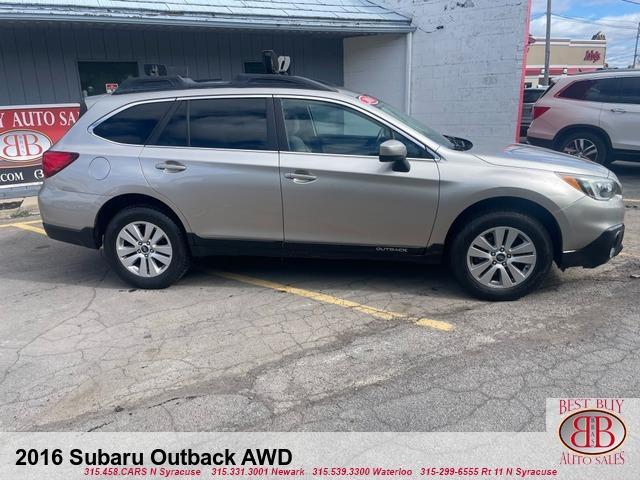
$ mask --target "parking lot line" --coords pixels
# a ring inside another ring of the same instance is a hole
[[[270,281],[229,272],[215,270],[210,272],[216,275],[224,278],[240,282],[291,294],[311,299],[319,302],[331,304],[358,311],[383,320],[411,320],[417,325],[447,332],[454,329],[453,325],[446,322],[425,318],[416,319],[408,315],[380,309],[330,295],[322,293],[290,286]]]
[[[414,319],[408,315],[379,309],[348,300],[338,298],[330,295],[290,286],[270,281],[229,272],[219,271],[212,271],[211,273],[227,279],[262,287],[295,295],[311,299],[315,301],[331,304],[358,311],[383,320],[413,320],[416,325],[431,328],[442,331],[452,331],[454,326],[446,322],[425,318]],[[44,229],[31,225],[34,223],[40,223],[40,221],[31,221],[10,224],[6,225],[43,235],[47,235]]]
[[[36,233],[43,235],[47,235],[46,234],[45,230],[39,227],[33,226],[32,223],[41,223],[39,222],[24,222],[22,223],[17,223],[11,224],[11,226],[24,230]]]
[[[624,198],[624,200],[625,202],[640,203],[640,199],[634,199],[628,198]]]
[[[0,225],[0,228],[11,227],[15,227],[21,225],[28,225],[33,224],[40,223],[43,221],[39,220],[34,220],[30,221],[14,223],[11,223]]]

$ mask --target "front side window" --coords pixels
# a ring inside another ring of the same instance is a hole
[[[394,132],[388,127],[359,112],[340,105],[311,100],[283,99],[282,104],[288,146],[290,151],[316,153],[365,156],[378,156],[380,144],[387,140],[396,138],[407,145],[408,157],[422,157],[422,149],[406,138]]]
[[[249,150],[269,150],[266,98],[221,98],[215,99],[189,100],[189,116],[190,146],[204,148],[238,149]]]
[[[172,102],[153,102],[132,106],[110,117],[94,128],[93,133],[108,140],[125,144],[144,145],[153,130],[168,110]]]

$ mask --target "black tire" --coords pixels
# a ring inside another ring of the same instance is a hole
[[[190,267],[190,252],[184,234],[174,220],[165,214],[153,208],[142,206],[133,206],[122,210],[115,215],[109,223],[105,231],[104,244],[105,255],[111,266],[120,278],[135,287],[143,289],[162,289],[168,287],[179,280]],[[156,276],[150,277],[142,277],[128,270],[119,259],[116,248],[117,238],[121,230],[131,222],[149,222],[162,229],[170,241],[172,252],[172,257],[166,269]]]
[[[449,263],[455,277],[462,286],[473,296],[480,299],[492,301],[509,301],[518,299],[536,289],[547,275],[553,260],[553,246],[550,236],[543,224],[532,216],[514,211],[493,211],[480,214],[457,231],[449,248]],[[508,288],[498,288],[484,285],[474,278],[470,271],[467,259],[467,253],[472,243],[480,235],[493,228],[502,226],[516,228],[529,237],[536,250],[537,259],[528,277],[518,285]]]
[[[562,152],[576,140],[584,139],[592,143],[597,149],[597,156],[591,160],[602,165],[607,166],[611,164],[613,160],[613,156],[607,143],[602,137],[596,133],[586,130],[579,130],[581,131],[576,131],[562,137],[557,144],[557,150]]]

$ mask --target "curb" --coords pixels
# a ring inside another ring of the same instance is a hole
[[[25,198],[16,198],[0,200],[0,219],[14,219],[27,217],[40,214],[38,206],[37,197],[27,197]]]

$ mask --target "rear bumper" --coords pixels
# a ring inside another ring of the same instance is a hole
[[[558,264],[561,269],[565,269],[571,267],[581,266],[585,268],[594,268],[608,262],[612,258],[618,255],[623,250],[624,225],[617,225],[610,228],[603,233],[595,240],[583,248],[575,251],[568,252],[564,252]]]
[[[553,148],[553,140],[538,138],[530,136],[528,136],[527,139],[528,143],[535,146],[551,149]]]
[[[94,228],[84,228],[80,230],[76,230],[64,227],[57,226],[45,223],[42,224],[48,236],[52,239],[68,243],[95,249],[99,248],[94,235]]]

